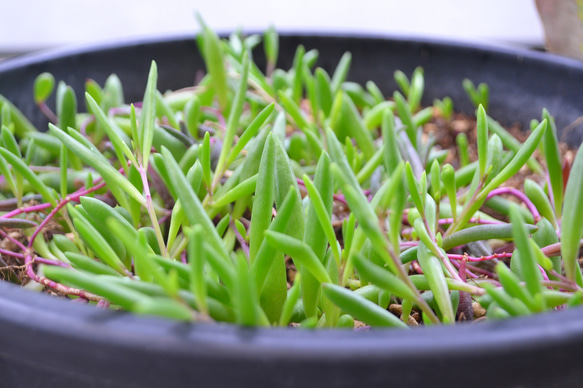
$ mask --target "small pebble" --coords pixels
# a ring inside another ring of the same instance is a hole
[[[473,302],[472,305],[474,317],[474,319],[480,318],[485,316],[486,314],[486,309],[476,302]]]

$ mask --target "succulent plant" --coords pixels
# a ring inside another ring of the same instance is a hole
[[[301,325],[307,327],[354,327],[357,320],[371,326],[405,327],[472,320],[477,310],[494,319],[564,308],[581,304],[583,281],[578,260],[583,230],[583,202],[579,201],[583,185],[583,155],[578,152],[572,164],[561,158],[553,118],[546,110],[523,144],[487,115],[488,87],[465,80],[462,85],[476,106],[475,148],[463,133],[457,136],[455,149],[440,149],[430,128],[447,128],[454,114],[452,100],[446,97],[423,109],[424,70],[417,68],[410,77],[398,70],[394,75],[399,88],[389,101],[372,81],[363,86],[347,81],[352,55],[345,54],[332,74],[316,66],[319,52],[298,47],[291,70],[277,69],[278,35],[272,27],[264,36],[235,34],[222,40],[203,22],[197,41],[208,71],[196,85],[163,94],[157,90],[157,65],[152,63],[142,102],[125,103],[121,82],[114,74],[101,86],[89,79],[85,93],[87,113],[79,113],[75,92],[61,80],[56,88],[56,113],[45,103],[55,90],[54,76],[43,72],[35,82],[34,99],[50,121],[47,132],[37,131],[15,106],[1,97],[0,200],[0,229],[5,277],[79,301],[182,320],[235,322],[244,325]],[[262,41],[268,64],[265,75],[252,59]],[[517,188],[504,184],[526,170],[533,175]]]

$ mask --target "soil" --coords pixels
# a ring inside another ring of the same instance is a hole
[[[447,121],[439,117],[424,126],[424,133],[432,133],[437,140],[436,144],[449,151],[445,162],[451,164],[456,170],[460,167],[459,162],[458,148],[456,142],[456,136],[463,132],[468,138],[468,153],[471,162],[478,160],[477,149],[477,142],[476,119],[463,114],[454,114],[452,120]],[[508,187],[522,188],[523,181],[528,178],[540,183],[541,177],[525,167],[516,175],[506,182],[503,186]],[[505,129],[522,143],[528,138],[531,130],[523,131],[521,124],[516,123]],[[540,159],[538,149],[535,153],[535,158],[544,165],[544,160]],[[563,145],[565,149],[567,145]]]

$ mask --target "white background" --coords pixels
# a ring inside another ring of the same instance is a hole
[[[48,1],[28,0],[3,0],[0,16],[0,54],[19,53],[67,45],[131,37],[184,32],[194,33],[199,29],[193,14],[198,11],[212,28],[221,31],[228,31],[240,26],[248,30],[262,30],[272,23],[281,31],[326,31],[437,37],[494,44],[529,46],[541,46],[543,41],[542,28],[532,0],[499,0],[479,1],[457,0],[322,0],[296,0],[292,1],[274,0],[212,0],[208,1],[164,0],[160,1],[146,0],[52,0]]]

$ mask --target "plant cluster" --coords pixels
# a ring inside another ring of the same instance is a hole
[[[419,323],[429,325],[472,319],[480,305],[492,319],[565,308],[582,303],[583,280],[578,258],[583,228],[583,153],[578,153],[571,167],[561,159],[552,117],[546,110],[523,145],[486,114],[488,87],[465,81],[463,85],[477,108],[477,159],[470,161],[466,136],[457,136],[457,162],[445,163],[449,151],[435,146],[435,135],[422,131],[426,122],[452,118],[453,108],[451,99],[436,100],[433,107],[421,108],[425,77],[420,67],[409,77],[398,70],[394,75],[399,88],[389,101],[372,81],[363,86],[346,81],[352,56],[346,52],[332,74],[316,66],[318,51],[298,47],[290,70],[277,69],[278,35],[272,28],[262,37],[234,34],[223,40],[204,24],[197,41],[208,71],[196,86],[162,94],[157,89],[157,66],[152,63],[142,103],[126,104],[120,80],[112,74],[102,87],[92,80],[86,82],[85,101],[88,113],[79,113],[75,92],[63,82],[57,83],[55,113],[47,104],[56,82],[47,72],[37,77],[34,93],[36,103],[51,121],[47,132],[39,132],[9,101],[1,97],[0,214],[1,253],[7,277],[16,268],[9,263],[21,263],[30,287],[41,287],[82,302],[182,320],[233,322],[258,326],[300,324],[306,327],[355,327],[355,320],[371,326],[405,327]],[[522,190],[502,185],[525,167],[535,172],[543,184],[527,179]],[[265,73],[252,61],[253,49],[262,43],[267,60]]]

